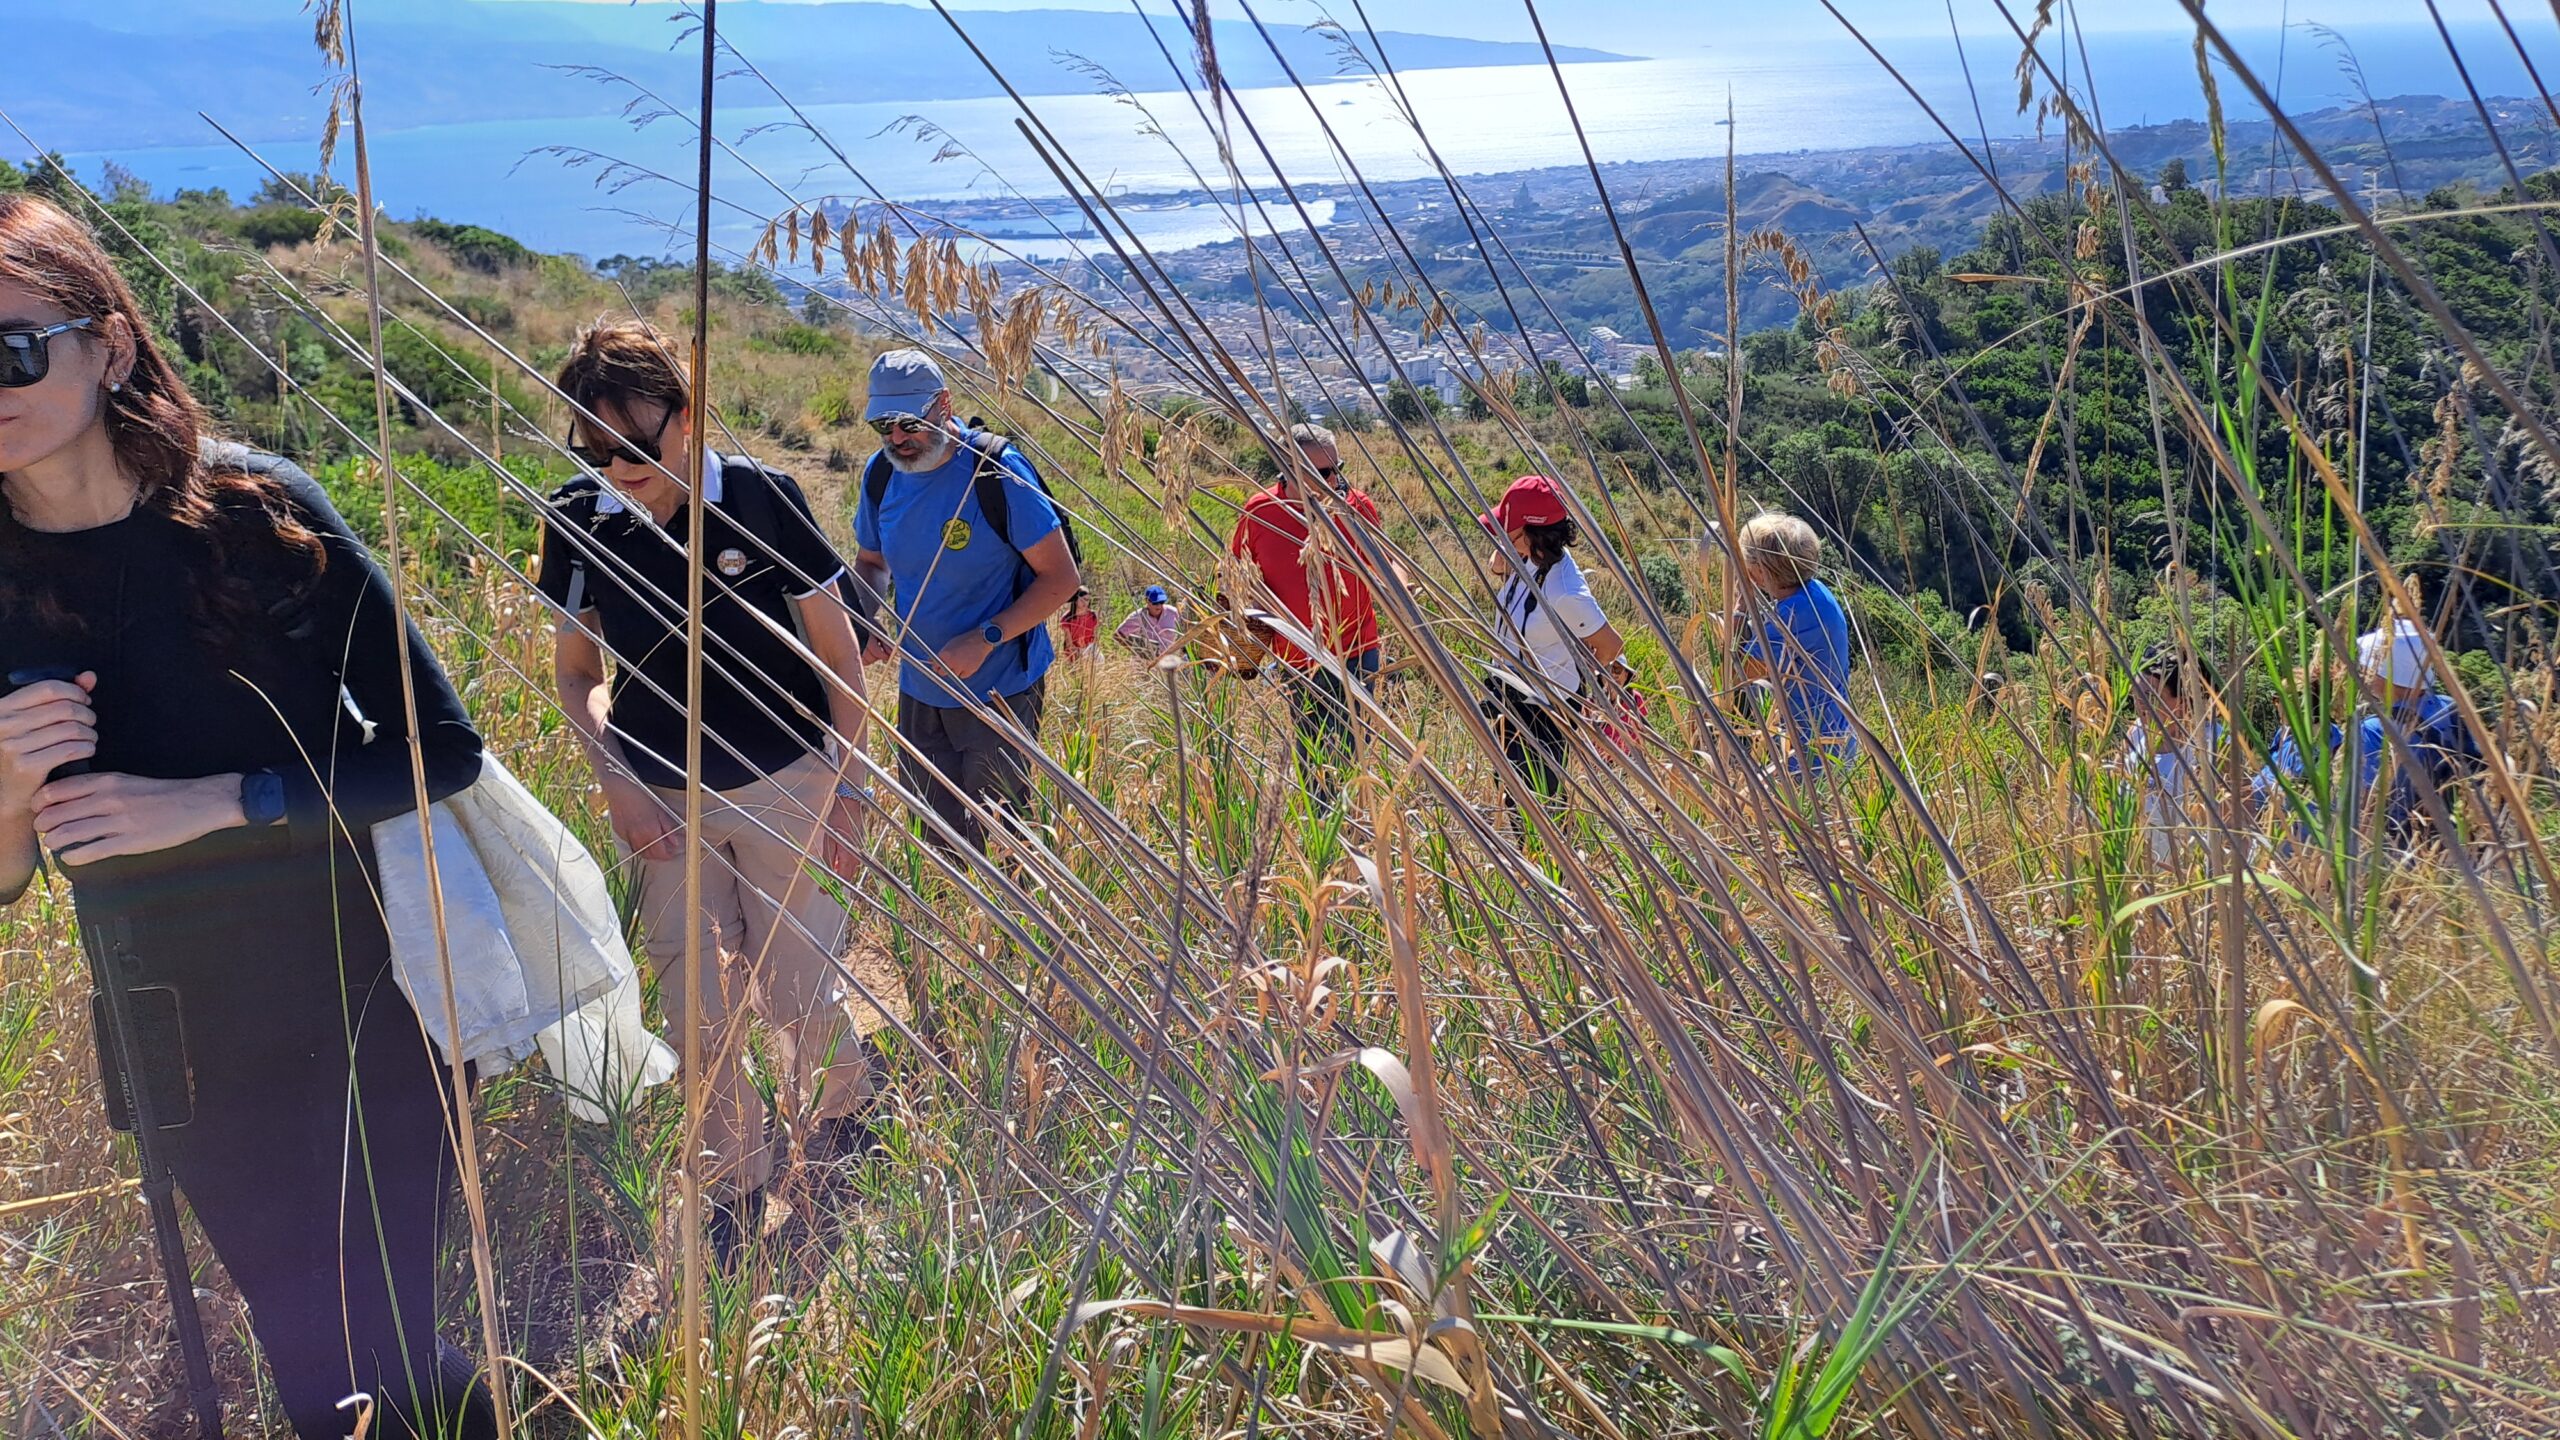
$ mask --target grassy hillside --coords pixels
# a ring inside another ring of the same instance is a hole
[[[1292,782],[1289,699],[1277,684],[1104,656],[1066,668],[1052,694],[1039,827],[969,874],[884,830],[845,887],[860,916],[851,973],[879,997],[892,1149],[868,1165],[796,1168],[776,1196],[756,1263],[716,1289],[706,1391],[687,1397],[670,1304],[680,1248],[672,1087],[611,1128],[575,1124],[539,1071],[487,1085],[478,1112],[511,1383],[532,1436],[665,1436],[690,1405],[715,1435],[990,1436],[2522,1436],[2547,1432],[2560,1400],[2547,1280],[2560,1187],[2544,774],[2551,710],[2536,499],[2493,488],[2529,463],[2428,326],[2376,306],[2374,450],[2361,513],[2305,478],[2348,443],[2337,341],[2363,270],[2343,242],[2281,247],[2103,302],[2116,207],[2064,194],[1955,258],[1906,256],[1890,290],[1834,298],[1743,348],[1743,426],[1725,469],[1722,361],[1678,367],[1709,428],[1693,442],[1661,372],[1619,408],[1572,377],[1475,376],[1477,402],[1431,431],[1421,398],[1344,443],[1421,595],[1388,615],[1395,655],[1340,817],[1313,813]],[[457,313],[544,373],[581,322],[631,308],[678,329],[686,275],[631,265],[608,277],[486,233],[392,225],[383,248],[424,283],[390,295],[412,596],[496,751],[609,854],[586,774],[548,695],[548,617],[519,581],[561,413]],[[176,1374],[120,1147],[99,1124],[67,889],[49,883],[0,919],[0,1398],[32,1434],[171,1433]],[[370,534],[386,522],[352,442],[372,424],[351,251],[287,198],[126,193],[99,211],[228,429],[311,460]],[[2408,561],[2512,584],[2445,621],[2481,650],[2500,763],[2413,857],[2392,854],[2325,764],[2264,810],[2246,782],[2282,722],[2310,735],[2354,701],[2333,643],[2380,604],[2348,582],[2359,515]],[[1469,511],[1532,465],[1567,476],[1600,523],[1585,548],[1653,707],[1623,752],[1580,739],[1570,804],[1506,819],[1521,794],[1472,704],[1493,639]],[[1238,579],[1218,558],[1237,500],[1267,462],[1231,413],[1064,392],[1035,378],[964,397],[1035,451],[1078,519],[1108,612],[1160,576],[1192,602]],[[1853,600],[1865,761],[1810,787],[1762,764],[1719,637],[1727,578],[1692,542],[1720,484],[1836,526],[1829,570]],[[742,270],[716,278],[712,402],[741,444],[803,477],[841,528],[867,357],[882,344]],[[2173,637],[2196,648],[2234,740],[2157,856],[2123,755],[2130,659]],[[2546,398],[2549,274],[2517,220],[2444,210],[2409,241],[2529,397]],[[2137,222],[2146,265],[2325,224],[2317,213],[2178,195]],[[237,1299],[215,1271],[203,1283],[242,1434],[258,1430],[255,1361]],[[875,318],[955,277],[917,250],[867,274]],[[451,1309],[476,1306],[458,1248]]]

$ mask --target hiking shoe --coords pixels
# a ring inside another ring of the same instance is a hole
[[[806,1153],[809,1163],[823,1165],[838,1164],[859,1165],[886,1152],[887,1146],[879,1131],[861,1114],[822,1121],[815,1126],[808,1143]]]
[[[729,1200],[707,1199],[706,1237],[714,1264],[723,1271],[733,1270],[746,1245],[760,1233],[766,1192],[760,1188]]]

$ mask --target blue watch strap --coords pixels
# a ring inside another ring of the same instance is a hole
[[[245,823],[253,829],[275,825],[285,818],[286,806],[285,790],[282,777],[272,769],[244,773],[241,784],[241,800]]]

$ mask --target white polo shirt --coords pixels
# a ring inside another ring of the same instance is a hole
[[[1514,659],[1532,660],[1551,685],[1570,694],[1583,688],[1580,667],[1568,635],[1588,640],[1609,623],[1572,555],[1568,552],[1561,557],[1534,592],[1526,578],[1514,573],[1498,596],[1501,640]]]

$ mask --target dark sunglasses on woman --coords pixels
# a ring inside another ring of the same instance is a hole
[[[616,444],[600,447],[579,443],[574,427],[564,447],[575,460],[591,469],[602,471],[617,461],[634,466],[649,466],[662,464],[661,440],[672,417],[671,413],[663,418],[649,437],[617,437]]]
[[[0,330],[0,388],[20,388],[34,385],[44,379],[50,368],[50,344],[53,339],[70,332],[89,329],[95,325],[94,318],[84,317],[41,328]]]

